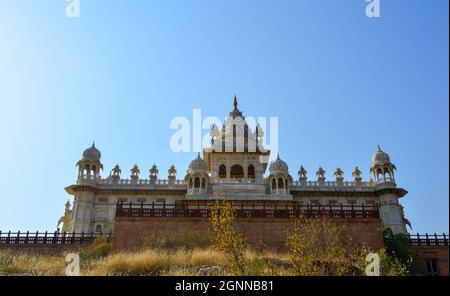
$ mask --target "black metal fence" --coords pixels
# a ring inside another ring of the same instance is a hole
[[[420,246],[448,246],[448,237],[445,233],[441,235],[437,235],[436,233],[432,234],[427,233],[423,235],[422,235],[418,233],[415,235],[408,234],[408,240],[411,245]]]
[[[112,233],[97,233],[93,232],[89,233],[85,233],[83,232],[79,233],[71,232],[73,233],[45,232],[38,232],[30,233],[29,231],[25,232],[10,232],[4,232],[0,231],[0,245],[5,244],[36,244],[40,245],[53,244],[91,244],[95,239],[100,238],[105,238],[109,243],[112,239]]]

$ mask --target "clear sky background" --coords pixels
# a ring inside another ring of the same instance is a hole
[[[338,165],[344,170],[346,179],[351,179],[351,172],[356,165],[362,169],[364,179],[368,180],[371,157],[379,143],[397,167],[396,183],[410,192],[401,201],[413,226],[412,232],[448,233],[449,217],[449,77],[448,0],[381,0],[381,19],[366,18],[364,0],[183,0],[143,1],[81,0],[81,16],[77,19],[65,17],[65,0],[0,0],[0,230],[54,230],[69,196],[63,188],[75,182],[77,174],[76,163],[93,140],[101,151],[105,177],[118,161],[126,177],[133,164],[138,163],[145,178],[154,161],[159,166],[161,177],[165,177],[167,168],[174,162],[181,179],[194,153],[172,153],[168,142],[174,131],[169,128],[170,120],[176,116],[192,117],[192,108],[201,108],[203,116],[225,116],[232,108],[232,96],[237,93],[241,110],[248,116],[279,116],[279,146],[281,157],[289,164],[291,174],[296,180],[298,167],[303,164],[312,178],[319,165],[325,167],[328,179],[333,179],[332,173]]]

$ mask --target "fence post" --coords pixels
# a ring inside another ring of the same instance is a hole
[[[20,237],[20,231],[18,231],[17,233],[16,240],[15,244],[16,242],[16,244],[19,243],[20,239],[19,235]]]
[[[28,244],[29,235],[29,231],[27,231],[25,241],[26,244]]]
[[[418,245],[420,246],[421,245],[421,241],[419,233],[417,233],[417,237]]]
[[[428,238],[428,233],[425,234],[426,237],[426,241],[427,245],[430,245],[429,236]]]
[[[81,234],[80,243],[81,245],[83,243],[84,239],[84,230]]]
[[[447,237],[446,239],[446,234],[444,233],[443,232],[444,244],[446,247],[448,244]]]
[[[11,231],[9,230],[7,238],[7,242],[9,245],[10,239],[10,237]]]
[[[439,246],[439,241],[436,233],[434,233],[435,241],[435,245],[438,246]]]
[[[71,244],[74,244],[75,236],[75,231],[72,232]]]
[[[363,218],[367,218],[366,214],[366,210],[364,204],[364,203],[361,204],[362,208],[362,216]]]

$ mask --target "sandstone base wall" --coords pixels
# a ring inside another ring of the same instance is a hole
[[[167,217],[116,217],[113,242],[113,250],[137,249],[143,247],[150,237],[177,236],[183,237],[187,232],[198,231],[201,235],[208,236],[210,224],[209,220],[205,218]],[[261,245],[261,241],[268,249],[285,250],[286,231],[293,228],[293,220],[286,218],[237,218],[235,226],[237,231],[243,234],[249,244],[254,246]],[[373,249],[379,249],[384,247],[382,232],[382,228],[380,219],[373,218],[361,219],[356,218],[346,219],[334,219],[338,227],[351,236],[356,243],[364,243],[369,247]]]

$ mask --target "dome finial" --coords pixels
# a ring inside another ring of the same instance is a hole
[[[237,109],[238,102],[237,101],[237,97],[235,93],[234,98],[233,106],[234,104],[234,109]]]
[[[95,147],[95,141],[94,139],[92,146],[94,149]]]
[[[378,151],[382,151],[379,144],[377,146]]]

